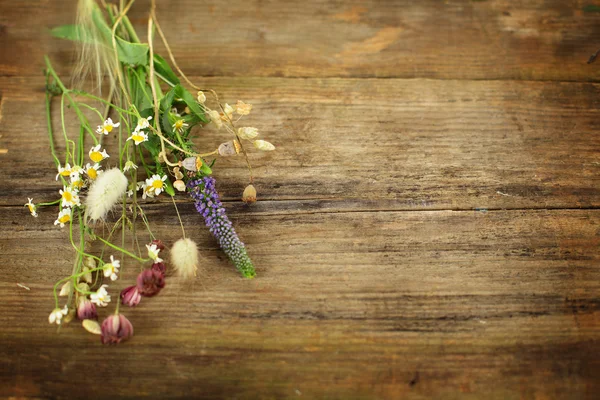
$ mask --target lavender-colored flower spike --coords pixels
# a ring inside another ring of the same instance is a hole
[[[215,188],[215,179],[211,177],[204,177],[204,178],[188,182],[188,189],[192,198],[195,202],[196,209],[205,219],[206,225],[218,241],[220,246],[244,277],[252,279],[255,275],[255,270],[253,264],[248,255],[245,247],[239,238],[226,214]]]

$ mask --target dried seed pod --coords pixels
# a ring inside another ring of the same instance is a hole
[[[196,161],[200,158],[194,157],[189,157],[185,159],[184,159],[182,163],[182,165],[186,170],[195,172],[199,169],[198,166],[198,161]],[[200,166],[202,165],[200,160]]]
[[[85,330],[93,334],[100,335],[102,334],[101,326],[100,325],[97,321],[90,319],[86,319],[82,321],[82,325]]]
[[[237,140],[233,140],[221,144],[218,149],[218,151],[219,155],[224,156],[230,156],[239,154],[240,150],[240,146]]]
[[[255,188],[252,184],[249,184],[245,189],[242,196],[242,199],[245,203],[250,204],[256,202],[257,198],[257,192]]]
[[[186,186],[184,182],[181,180],[177,180],[173,183],[173,187],[179,191],[182,192],[186,190]]]

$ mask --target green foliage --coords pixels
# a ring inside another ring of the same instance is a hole
[[[180,82],[179,78],[177,77],[166,60],[159,55],[154,53],[154,67],[156,72],[160,77],[162,79],[172,87],[178,85]]]

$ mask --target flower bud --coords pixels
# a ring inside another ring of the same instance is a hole
[[[204,93],[202,91],[198,91],[197,94],[197,99],[198,103],[202,104],[206,101],[206,97]]]
[[[152,265],[151,269],[160,273],[164,276],[166,272],[166,268],[165,264],[161,262],[157,262]]]
[[[245,188],[245,189],[242,196],[242,199],[245,203],[250,204],[256,202],[257,198],[257,193],[255,187],[251,184]]]
[[[127,318],[121,314],[116,315],[111,315],[104,320],[101,326],[101,340],[103,344],[117,344],[130,338],[134,333],[133,326]]]
[[[77,313],[77,318],[81,320],[90,319],[97,319],[98,317],[97,310],[95,304],[85,297],[80,297],[78,302]]]
[[[149,270],[145,270],[140,273],[137,278],[137,286],[138,292],[142,295],[147,297],[151,297],[159,293],[161,289],[165,286],[164,276],[159,272],[151,269]]]
[[[121,291],[120,297],[123,305],[127,305],[131,307],[138,305],[141,299],[141,296],[138,291],[137,286],[129,286]]]

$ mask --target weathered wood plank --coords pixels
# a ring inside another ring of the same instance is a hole
[[[596,356],[600,347],[600,253],[600,210],[554,211],[329,213],[314,215],[251,215],[228,207],[229,214],[258,266],[259,278],[250,282],[238,278],[189,204],[179,206],[189,236],[198,241],[203,257],[202,275],[191,285],[171,277],[160,296],[144,300],[139,308],[122,310],[134,323],[137,335],[126,345],[108,349],[76,326],[65,326],[58,335],[45,321],[52,306],[51,283],[72,268],[66,231],[51,226],[54,216],[43,212],[38,219],[20,217],[18,207],[0,207],[0,224],[11,229],[0,231],[0,251],[5,265],[0,284],[0,310],[6,323],[0,333],[3,368],[0,389],[5,396],[63,397],[97,393],[102,397],[120,396],[231,398],[293,398],[297,397],[360,398],[592,398],[600,387],[600,362]],[[168,244],[179,237],[175,211],[164,204],[145,207],[155,226],[154,232]],[[127,263],[121,279],[110,285],[113,291],[131,284],[138,266]],[[83,369],[100,377],[75,386],[71,383]],[[28,286],[30,291],[16,286],[17,281]]]
[[[598,133],[600,85],[589,83],[412,80],[233,78],[225,79],[200,79],[203,85],[215,87],[226,101],[233,102],[240,99],[254,104],[254,111],[245,123],[260,128],[265,138],[276,144],[279,150],[271,153],[250,153],[260,198],[264,200],[300,200],[303,211],[334,210],[364,210],[564,208],[596,207],[600,206],[600,137]],[[0,192],[0,205],[24,204],[35,192],[36,200],[53,198],[59,189],[48,148],[42,79],[1,78],[0,87],[3,91],[0,147],[9,149],[1,158],[2,185],[12,190]],[[243,158],[218,159],[215,174],[224,199],[238,199],[248,178]],[[199,151],[209,151],[230,137],[212,129],[198,130]],[[59,103],[54,102],[57,145],[62,146],[58,109]],[[78,129],[70,123],[67,131],[76,137]],[[289,203],[266,206],[282,211]],[[115,165],[111,157],[106,165]]]
[[[600,68],[586,64],[587,59],[600,46],[600,12],[584,12],[585,6],[600,5],[597,1],[562,0],[540,1],[446,1],[430,0],[417,2],[406,0],[389,2],[367,1],[325,2],[313,0],[300,3],[292,1],[250,1],[228,2],[226,6],[216,1],[172,0],[158,2],[158,15],[182,67],[190,74],[209,76],[382,77],[461,79],[500,79],[597,81],[600,77]],[[38,75],[43,67],[43,55],[48,54],[57,61],[61,72],[68,73],[72,58],[72,44],[48,37],[48,28],[73,22],[75,2],[30,0],[0,4],[0,46],[3,50],[0,65],[0,75]],[[148,2],[141,2],[133,7],[131,15],[137,31],[145,37]]]

